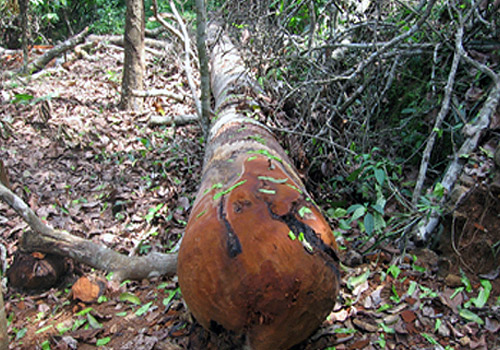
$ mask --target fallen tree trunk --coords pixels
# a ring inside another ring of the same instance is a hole
[[[35,73],[42,69],[53,59],[59,56],[68,50],[72,49],[75,46],[84,42],[85,38],[89,33],[89,28],[87,27],[81,32],[73,37],[72,37],[57,45],[33,61],[28,64],[26,70],[30,73]]]
[[[209,37],[213,40],[211,82],[217,118],[211,127],[204,162],[203,176],[179,252],[178,269],[179,283],[186,303],[202,326],[216,332],[228,331],[235,336],[235,347],[244,344],[254,350],[287,349],[305,339],[319,326],[334,305],[339,287],[335,238],[318,208],[311,199],[287,155],[267,127],[255,120],[255,103],[252,99],[255,84],[246,71],[238,52],[227,37],[220,34],[212,27]]]

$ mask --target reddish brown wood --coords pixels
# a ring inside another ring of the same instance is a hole
[[[331,230],[316,206],[310,199],[292,167],[279,146],[274,145],[279,151],[275,152],[257,143],[243,144],[224,159],[216,158],[208,163],[198,196],[192,211],[179,254],[178,273],[183,297],[197,320],[206,328],[216,332],[222,329],[244,335],[253,350],[287,349],[305,339],[318,327],[333,307],[340,286],[335,259],[336,244]],[[262,139],[271,137],[261,131]],[[256,129],[251,135],[258,135]]]
[[[244,342],[248,348],[255,350],[286,350],[310,336],[330,312],[337,297],[339,282],[335,251],[337,247],[331,229],[310,197],[285,152],[267,128],[255,120],[254,107],[250,97],[253,86],[246,74],[241,59],[227,37],[214,34],[217,41],[212,52],[212,88],[217,118],[210,131],[201,183],[178,255],[178,277],[183,297],[194,316],[203,327],[219,334],[231,334],[237,343]]]

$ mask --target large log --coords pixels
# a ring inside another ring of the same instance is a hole
[[[271,350],[287,349],[309,337],[330,312],[335,302],[339,287],[335,239],[329,226],[307,191],[286,153],[268,129],[253,118],[253,103],[248,92],[253,89],[253,80],[247,75],[238,52],[226,36],[214,35],[213,28],[210,37],[217,38],[212,51],[212,62],[211,80],[217,118],[211,128],[206,152],[202,179],[181,246],[178,259],[178,277],[184,299],[197,320],[203,327],[217,333],[223,332],[235,335],[235,339],[242,339],[248,349]]]

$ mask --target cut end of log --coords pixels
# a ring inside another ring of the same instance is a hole
[[[334,305],[339,288],[339,279],[335,256],[336,244],[331,230],[315,205],[303,191],[303,185],[292,179],[281,162],[271,156],[257,153],[242,154],[228,162],[238,176],[226,184],[203,184],[194,207],[179,253],[179,282],[184,297],[195,317],[204,327],[216,332],[223,330],[246,335],[253,349],[286,349],[307,338],[321,323]]]
[[[52,254],[45,254],[36,252],[30,253],[16,252],[12,266],[8,269],[7,274],[9,285],[15,288],[34,290],[43,290],[48,289],[56,285],[67,272],[68,266],[64,258],[60,256]]]

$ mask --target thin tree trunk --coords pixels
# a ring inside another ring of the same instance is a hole
[[[9,338],[7,328],[7,322],[5,309],[4,304],[3,293],[1,285],[0,288],[0,350],[8,350],[9,348]]]
[[[126,0],[126,19],[124,39],[124,46],[125,50],[122,83],[121,101],[120,105],[121,109],[139,112],[142,110],[143,99],[133,95],[132,90],[143,90],[143,78],[145,63],[144,51],[145,29],[145,21],[144,4],[143,0]]]
[[[21,43],[23,54],[23,72],[26,72],[27,68],[28,60],[28,4],[28,0],[19,0],[19,5],[21,17],[21,24],[22,34]]]
[[[201,83],[201,107],[202,111],[201,115],[202,123],[205,135],[208,135],[208,131],[210,126],[210,75],[208,65],[208,57],[206,47],[206,6],[204,0],[196,0],[197,30],[197,48],[200,67]]]

